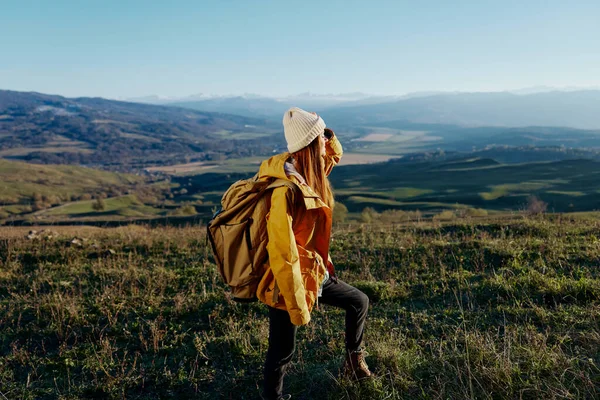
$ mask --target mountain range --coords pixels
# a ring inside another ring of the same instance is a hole
[[[342,107],[327,109],[322,111],[323,116],[329,116],[335,121],[353,124],[362,123],[377,123],[398,120],[405,120],[418,123],[451,124],[463,126],[500,126],[511,127],[542,126],[567,127],[585,129],[600,129],[600,90],[581,91],[561,92],[556,91],[521,95],[506,92],[488,93],[455,93],[416,97],[389,102],[373,104],[348,104]]]
[[[600,129],[600,89],[578,90],[572,87],[562,91],[547,87],[523,89],[513,92],[478,92],[474,93],[454,92],[430,92],[414,93],[401,96],[372,96],[362,93],[353,93],[345,95],[321,95],[305,94],[279,98],[254,95],[211,97],[207,96],[190,99],[172,99],[163,103],[170,105],[204,111],[236,114],[245,116],[279,120],[284,111],[292,105],[315,111],[339,125],[368,124],[398,120],[422,123],[449,124],[464,126],[504,126],[508,127],[537,126],[556,126],[586,129]]]
[[[124,171],[141,170],[149,167],[268,155],[285,149],[280,116],[291,104],[317,111],[331,127],[344,136],[346,152],[377,155],[403,155],[413,152],[437,150],[468,151],[496,146],[548,146],[572,148],[600,148],[600,125],[600,90],[539,92],[521,95],[503,92],[491,93],[416,93],[398,99],[369,97],[359,92],[342,95],[315,95],[308,93],[288,98],[289,104],[280,99],[249,95],[237,97],[209,98],[201,101],[154,105],[94,98],[66,98],[61,96],[0,90],[0,157],[34,162],[79,164]]]

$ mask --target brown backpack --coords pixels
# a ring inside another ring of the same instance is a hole
[[[265,264],[268,258],[267,249],[267,236],[266,217],[270,207],[270,194],[273,188],[285,186],[295,189],[296,185],[289,180],[270,178],[260,180],[256,174],[253,178],[238,181],[231,185],[224,194],[221,201],[222,208],[213,217],[207,227],[208,238],[211,244],[217,266],[226,284],[230,286],[234,300],[242,302],[249,302],[257,300],[256,294],[257,286],[265,271]]]

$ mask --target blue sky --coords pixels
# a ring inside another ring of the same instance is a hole
[[[1,0],[0,5],[0,89],[35,91],[73,96],[95,96],[122,98],[150,95],[179,96],[201,93],[226,95],[247,93],[280,96],[304,92],[323,93],[360,92],[391,95],[419,91],[496,91],[542,85],[553,86],[600,86],[600,1],[485,1],[336,1],[235,0],[157,1],[120,0],[55,1]]]

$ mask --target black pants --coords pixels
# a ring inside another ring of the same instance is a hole
[[[269,307],[270,324],[269,335],[269,345],[264,370],[263,398],[268,399],[277,399],[282,393],[284,373],[295,351],[295,342],[297,327],[291,323],[288,312]],[[324,284],[322,295],[319,299],[319,303],[342,308],[346,311],[345,326],[346,350],[355,350],[359,348],[362,342],[365,320],[367,315],[369,300],[365,294],[356,288],[338,279],[333,278]]]

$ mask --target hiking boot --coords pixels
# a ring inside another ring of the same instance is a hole
[[[344,363],[342,368],[343,374],[347,376],[356,381],[359,381],[365,379],[372,378],[373,375],[369,369],[367,364],[364,358],[369,354],[361,348],[353,351],[346,351],[346,355]]]

